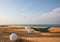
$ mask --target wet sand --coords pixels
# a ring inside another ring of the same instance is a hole
[[[32,32],[33,33],[29,34],[25,31],[28,30],[24,28],[26,27],[17,26],[19,27],[15,26],[10,26],[8,27],[0,27],[0,42],[13,42],[11,41],[9,39],[9,35],[14,32],[15,33],[18,35],[18,39],[15,41],[14,42],[60,42],[60,28],[53,27],[49,29],[49,32],[42,32],[36,31],[32,29],[31,28]]]

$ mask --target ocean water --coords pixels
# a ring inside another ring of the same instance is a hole
[[[60,27],[60,24],[14,24],[12,25],[21,26],[47,26],[56,27]]]

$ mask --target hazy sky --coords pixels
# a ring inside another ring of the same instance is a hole
[[[60,24],[60,0],[0,0],[0,24]]]

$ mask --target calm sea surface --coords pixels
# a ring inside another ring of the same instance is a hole
[[[14,24],[12,25],[21,26],[47,26],[56,27],[60,27],[60,24]]]

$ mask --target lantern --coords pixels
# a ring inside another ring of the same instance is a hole
[[[10,36],[10,40],[14,41],[17,40],[17,35],[14,33],[13,32]]]
[[[32,33],[31,29],[29,28],[31,27],[27,27],[27,30],[28,34]]]

